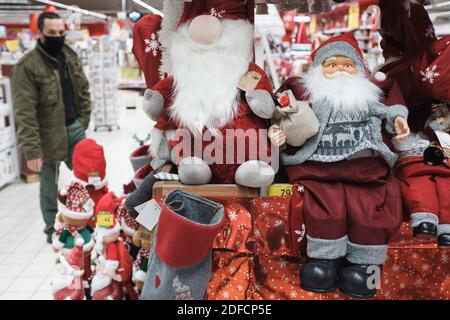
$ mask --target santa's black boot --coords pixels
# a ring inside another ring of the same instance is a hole
[[[439,247],[446,247],[444,248],[450,247],[450,234],[448,233],[442,233],[444,234],[440,234],[438,238],[438,243]]]
[[[436,224],[429,222],[422,222],[422,223],[413,229],[413,236],[422,239],[436,239],[438,231],[438,228]]]
[[[369,265],[351,264],[339,270],[339,288],[342,293],[350,297],[354,298],[369,299],[375,296],[376,292],[376,288],[368,288],[371,282],[369,278],[374,274],[368,271]]]
[[[300,284],[302,289],[313,292],[320,293],[334,292],[337,288],[338,282],[338,274],[342,258],[330,260],[328,259],[312,259],[307,263],[304,266],[301,271],[300,278]]]

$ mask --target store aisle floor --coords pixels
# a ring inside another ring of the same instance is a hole
[[[27,299],[52,299],[50,288],[50,282],[55,272],[55,266],[56,256],[50,244],[46,244],[46,237],[42,231],[44,226],[39,208],[39,183],[27,184],[20,181],[16,182],[0,190],[0,299],[4,300]],[[141,98],[132,93],[121,93],[119,101],[122,108],[119,121],[120,129],[112,132],[104,131],[95,132],[92,130],[88,130],[88,137],[95,139],[98,143],[104,146],[107,163],[107,174],[111,189],[120,196],[122,192],[122,185],[131,181],[133,172],[127,156],[139,145],[133,137],[136,133],[142,139],[146,138],[151,129],[151,122],[140,109],[134,110],[126,110],[125,106],[134,105],[140,106]],[[64,184],[70,177],[70,171],[62,164],[59,185]]]

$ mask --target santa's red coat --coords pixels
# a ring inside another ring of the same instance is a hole
[[[258,133],[262,129],[267,129],[268,125],[267,121],[258,117],[252,111],[245,98],[245,92],[242,91],[238,111],[234,120],[230,123],[221,128],[217,128],[217,131],[221,133],[223,138],[223,164],[214,164],[210,165],[213,175],[212,183],[228,184],[233,183],[236,171],[243,162],[251,160],[261,160],[269,162],[270,156],[270,143],[267,138],[267,133],[264,137],[264,142],[257,136],[257,153],[250,152],[250,147],[255,147],[255,140],[250,142],[248,137],[245,138],[245,149],[238,148],[239,138],[226,137],[227,130],[236,130],[241,129],[245,131],[252,129]],[[173,78],[170,77],[162,80],[152,89],[159,92],[165,99],[165,103],[163,112],[156,124],[155,128],[163,131],[172,130],[183,129],[179,124],[178,120],[171,117],[170,110],[173,102],[174,84]],[[260,74],[262,77],[254,90],[264,90],[272,94],[273,88],[269,79],[263,70],[255,64],[250,64],[248,71],[254,71]],[[234,145],[233,154],[227,154],[227,145],[234,143]],[[203,150],[213,143],[213,141],[204,141],[202,144]],[[240,149],[246,151],[243,156],[237,154]],[[225,164],[228,158],[233,160],[233,164]],[[181,140],[171,142],[172,146],[182,141]],[[193,146],[195,142],[192,142],[192,150],[194,150]],[[237,162],[238,158],[243,161]],[[256,153],[256,157],[251,156]],[[181,156],[188,156],[184,154]]]
[[[75,300],[84,300],[85,296],[83,284],[83,281],[81,277],[75,277],[69,287],[61,289],[62,290],[56,291],[53,295],[55,300],[68,300],[66,299]]]

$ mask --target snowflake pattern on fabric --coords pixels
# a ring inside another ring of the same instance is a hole
[[[426,30],[425,35],[426,37],[431,38],[435,38],[435,30],[433,26],[431,25],[429,25]]]
[[[223,14],[227,12],[225,10],[217,11],[213,6],[210,11],[210,15],[218,18],[223,18]]]
[[[159,51],[160,51],[160,43],[158,39],[158,37],[156,33],[152,33],[149,39],[145,39],[144,41],[146,46],[145,51],[145,53],[152,53],[155,58],[157,56]]]
[[[288,299],[301,300],[319,300],[350,299],[339,292],[320,294],[308,292],[301,289],[299,281],[299,273],[303,264],[304,239],[299,246],[296,240],[303,228],[303,220],[298,224],[292,225],[292,216],[288,210],[280,209],[284,206],[289,208],[290,197],[259,197],[251,199],[238,201],[243,205],[238,209],[238,203],[232,202],[231,210],[237,210],[238,216],[237,221],[245,224],[245,231],[251,226],[252,234],[248,237],[235,237],[233,241],[242,241],[242,246],[236,247],[227,240],[226,247],[215,246],[213,251],[214,263],[214,270],[207,294],[207,299],[252,300],[284,300]],[[410,223],[404,223],[397,237],[396,242],[392,243],[388,252],[388,258],[383,268],[382,286],[374,299],[450,299],[450,283],[448,267],[450,255],[443,249],[438,249],[436,243],[413,238]],[[268,247],[268,231],[278,224],[281,219],[286,226],[285,230],[292,232],[292,242],[285,244],[274,250]],[[244,232],[238,228],[242,225],[232,221],[232,234]],[[251,214],[251,221],[243,220],[243,207]],[[269,202],[269,208],[263,208],[262,202]],[[235,248],[225,251],[220,248]],[[218,238],[226,236],[224,231]],[[226,204],[226,209],[231,205]]]
[[[437,65],[435,65],[425,69],[425,71],[420,71],[420,73],[422,76],[422,81],[424,82],[428,82],[431,84],[435,83],[433,82],[441,75],[437,72],[436,71]]]
[[[295,230],[294,233],[298,236],[297,238],[297,242],[300,243],[304,238],[306,232],[305,228],[305,224],[303,224],[301,230]]]

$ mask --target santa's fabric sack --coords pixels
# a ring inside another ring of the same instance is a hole
[[[176,189],[168,195],[163,204],[156,232],[156,239],[152,246],[147,276],[141,296],[141,300],[200,300],[204,299],[208,283],[211,277],[212,263],[211,249],[215,238],[219,232],[224,221],[224,210],[223,205]]]

